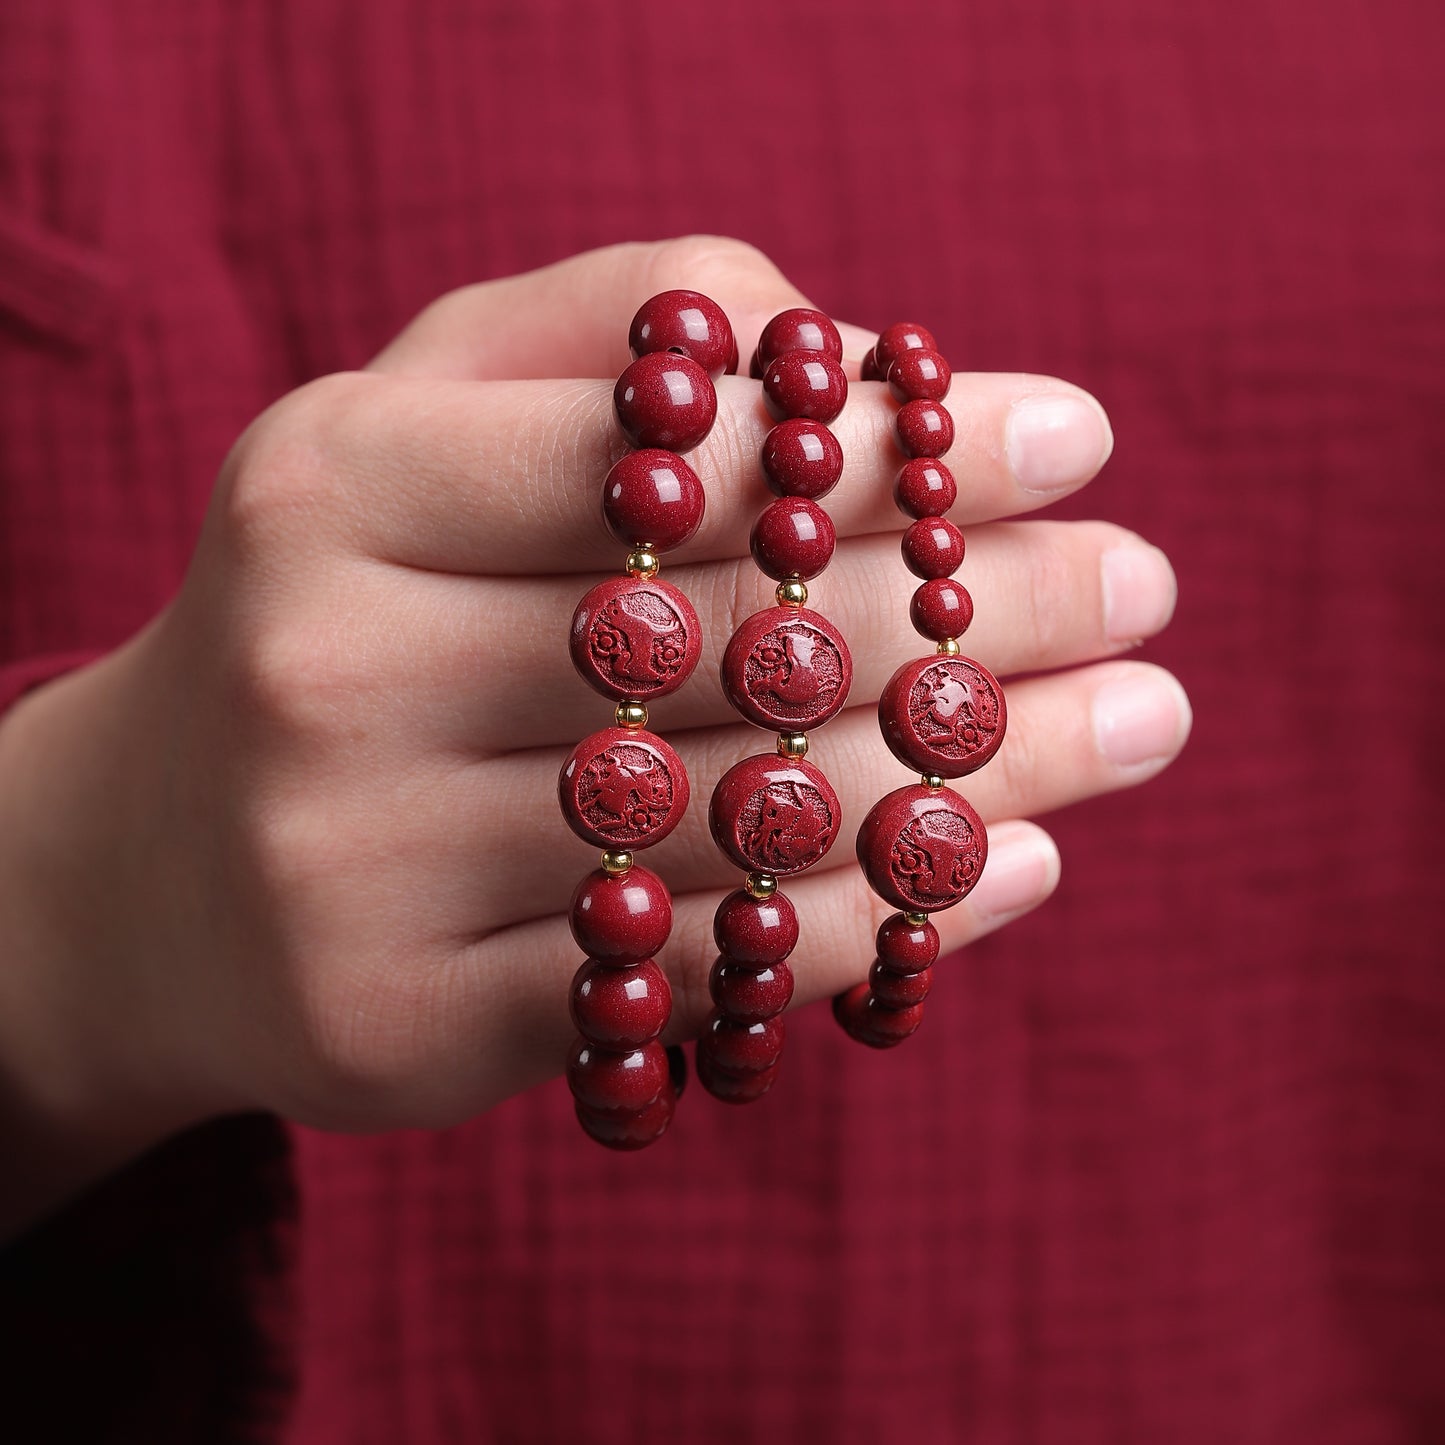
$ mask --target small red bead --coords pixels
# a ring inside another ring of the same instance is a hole
[[[880,695],[878,717],[885,744],[903,764],[920,772],[951,778],[968,775],[985,765],[995,755],[1006,733],[1007,715],[1003,689],[990,672],[970,658],[935,656],[907,662],[894,673]]]
[[[675,1114],[676,1098],[672,1090],[664,1090],[655,1100],[638,1113],[615,1113],[591,1110],[579,1102],[575,1105],[578,1121],[591,1138],[607,1147],[621,1151],[635,1151],[654,1143],[666,1130]]]
[[[786,1030],[784,1018],[778,1015],[753,1023],[736,1023],[715,1014],[709,1020],[699,1041],[700,1048],[708,1054],[710,1062],[719,1070],[734,1075],[760,1072],[774,1066],[778,1062],[784,1046]]]
[[[843,354],[843,344],[836,326],[826,314],[811,308],[792,308],[773,317],[764,328],[758,344],[758,356],[765,367],[783,353],[793,350],[820,351],[841,362]]]
[[[880,1005],[890,1009],[903,1009],[922,1004],[930,992],[933,972],[931,967],[905,974],[894,972],[879,960],[875,960],[869,975],[869,983],[874,997]]]
[[[696,1066],[699,1079],[707,1091],[720,1101],[739,1105],[753,1102],[762,1097],[771,1089],[781,1071],[779,1065],[751,1074],[733,1075],[719,1069],[712,1061],[710,1051],[700,1042],[696,1055]]]
[[[753,526],[750,543],[755,562],[766,575],[778,581],[791,577],[809,580],[826,569],[836,546],[835,528],[828,514],[815,503],[804,497],[788,496],[772,501],[759,515]]]
[[[909,570],[920,578],[929,579],[948,577],[961,565],[966,550],[963,534],[951,523],[940,517],[919,519],[905,531],[901,544],[902,556]]]
[[[684,594],[659,578],[620,577],[599,583],[584,596],[573,615],[568,647],[575,669],[592,688],[614,701],[633,700],[647,701],[676,691],[691,674],[701,654],[701,630],[695,611]]]
[[[634,358],[650,353],[669,352],[685,355],[695,362],[715,380],[727,370],[729,360],[736,369],[737,349],[731,326],[721,308],[710,298],[692,290],[671,290],[654,296],[644,303],[633,318],[629,332],[629,344]]]
[[[851,685],[853,672],[850,654],[842,635],[825,617],[808,609],[780,606],[751,615],[737,628],[724,653],[721,669],[724,690],[736,710],[755,726],[798,733],[823,724],[843,710]]]
[[[625,369],[614,387],[614,407],[621,429],[633,447],[659,448],[673,452],[687,452],[701,443],[711,430],[717,413],[716,393],[706,372],[690,358],[658,351],[640,357]]]
[[[630,968],[618,968],[588,959],[575,975],[569,1001],[572,1020],[585,1040],[611,1050],[636,1050],[659,1035],[671,1015],[672,993],[666,977],[650,958]]]
[[[847,398],[847,381],[841,365],[825,352],[796,350],[781,353],[764,368],[763,383],[764,402],[774,421],[803,417],[826,423],[837,417],[842,410]]]
[[[605,525],[614,537],[630,547],[650,545],[653,550],[664,551],[680,545],[694,535],[704,516],[705,498],[702,484],[693,469],[674,453],[652,448],[629,452],[613,466],[603,486],[603,512]]]
[[[710,993],[721,1014],[732,1022],[749,1024],[763,1021],[782,1012],[791,1000],[794,989],[794,979],[788,963],[780,962],[763,969],[751,969],[732,962],[725,956],[720,956],[713,965],[709,979]]]
[[[923,1005],[894,1010],[883,1005],[873,996],[867,983],[860,983],[846,993],[836,996],[833,1001],[833,1011],[836,1020],[852,1038],[873,1048],[882,1049],[894,1047],[912,1035],[922,1022]]]
[[[883,330],[874,348],[874,355],[880,380],[887,377],[891,366],[898,356],[909,350],[926,350],[935,352],[939,350],[933,334],[926,329],[911,323],[897,323]]]
[[[662,1044],[655,1039],[636,1049],[616,1051],[600,1047],[580,1038],[573,1046],[567,1065],[568,1082],[578,1103],[592,1111],[634,1113],[643,1110],[665,1091],[672,1093],[667,1053]]]
[[[842,449],[833,433],[822,423],[804,418],[794,418],[779,423],[770,430],[763,444],[761,462],[769,487],[778,496],[799,496],[815,500],[829,493],[840,479],[843,466]]]
[[[918,925],[911,924],[902,913],[894,913],[877,930],[876,943],[878,957],[896,973],[913,973],[932,966],[939,954],[940,940],[936,928],[928,921]]]
[[[772,755],[755,755],[736,764],[716,784],[709,807],[709,822],[713,837],[724,853],[742,868],[783,875],[802,872],[822,859],[835,840],[842,814],[836,794],[822,773],[806,760],[791,760]]]
[[[976,885],[987,858],[987,834],[980,816],[962,797],[948,789],[930,789],[920,784],[897,789],[876,803],[859,828],[856,841],[857,858],[874,892],[900,910],[930,913],[955,905]]]
[[[900,469],[895,484],[895,502],[904,514],[916,518],[941,516],[953,506],[957,495],[956,482],[948,468],[941,462],[932,458],[918,458],[909,461]]]
[[[713,930],[715,943],[727,962],[741,965],[748,969],[767,968],[781,963],[790,955],[797,943],[799,932],[797,916],[791,901],[779,890],[766,899],[756,899],[741,888],[724,898],[715,912]]]
[[[935,578],[921,584],[916,590],[910,603],[910,621],[921,635],[936,642],[957,638],[967,631],[973,617],[972,599],[966,588],[949,578]]]
[[[942,401],[949,391],[951,383],[951,371],[946,361],[936,350],[910,349],[897,356],[887,371],[887,379],[890,390],[898,402],[922,399]]]
[[[585,875],[573,892],[569,913],[569,923],[574,940],[591,959],[615,967],[630,967],[655,956],[665,945],[672,927],[672,904],[668,888],[656,874],[636,863],[624,875],[610,875],[599,868]]]
[[[657,843],[677,825],[686,810],[690,792],[686,770],[676,752],[660,738],[644,729],[605,728],[581,740],[565,762],[559,776],[559,800],[565,820],[579,838],[600,848],[637,850]]]
[[[946,453],[953,444],[955,433],[952,416],[942,404],[929,400],[914,400],[901,406],[895,419],[896,432],[901,450],[909,457],[937,458]]]

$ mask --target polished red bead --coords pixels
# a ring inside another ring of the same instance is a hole
[[[931,967],[910,973],[896,973],[880,960],[876,960],[870,969],[869,982],[873,995],[880,1005],[892,1009],[909,1008],[923,1003],[931,989],[933,971]]]
[[[995,755],[1006,733],[1007,715],[1003,689],[987,668],[966,657],[934,656],[907,662],[896,671],[882,690],[878,707],[879,725],[886,745],[901,762],[916,771],[951,778],[967,775],[982,767]]]
[[[585,594],[573,615],[568,645],[574,667],[588,684],[610,700],[648,700],[671,693],[687,681],[701,654],[701,630],[697,615],[683,592],[658,578],[646,579],[627,576],[604,581]]]
[[[981,818],[965,800],[950,790],[911,785],[893,791],[878,802],[860,825],[856,841],[857,858],[874,892],[900,910],[928,913],[955,905],[976,885],[987,857],[987,835]]]
[[[836,837],[842,814],[835,792],[822,773],[805,760],[790,760],[769,754],[746,758],[727,771],[715,787],[708,811],[712,836],[725,854],[742,868],[776,874],[795,874],[812,866],[824,856]]]
[[[965,552],[965,542],[962,533],[942,516],[919,519],[904,533],[901,545],[903,559],[910,571],[920,578],[929,579],[948,577],[961,565]]]
[[[611,727],[587,736],[575,747],[560,771],[558,793],[564,818],[578,837],[600,848],[633,850],[653,845],[671,832],[686,811],[690,791],[686,770],[676,752],[664,740],[645,730]]]
[[[768,410],[775,422],[790,418],[806,418],[828,423],[841,413],[847,397],[847,380],[840,363],[824,352],[795,350],[782,353],[764,367],[763,396]]]
[[[721,1013],[732,1022],[749,1024],[763,1021],[782,1012],[791,1000],[794,989],[794,980],[789,964],[781,962],[762,969],[751,969],[732,962],[725,956],[720,956],[713,965],[709,979],[711,997]]]
[[[734,1075],[760,1072],[774,1066],[782,1055],[787,1027],[779,1014],[754,1023],[737,1023],[716,1014],[708,1020],[698,1046],[708,1054],[710,1062],[719,1070]]]
[[[686,452],[697,446],[708,434],[717,416],[716,392],[706,372],[689,358],[662,351],[641,356],[623,371],[614,388],[614,408],[623,433],[634,447],[659,448],[674,452]]]
[[[883,1005],[874,997],[866,981],[833,999],[833,1011],[836,1020],[852,1038],[873,1048],[882,1049],[893,1047],[910,1037],[922,1023],[923,1005],[894,1010]]]
[[[902,913],[894,913],[880,926],[876,935],[877,957],[896,973],[913,973],[932,966],[939,954],[940,940],[936,928],[928,921],[916,925],[909,922]]]
[[[836,546],[835,528],[828,514],[815,503],[801,496],[786,496],[771,502],[759,515],[753,526],[750,541],[752,554],[759,569],[776,581],[794,577],[807,581],[826,569]]]
[[[967,631],[973,618],[973,602],[967,589],[950,578],[936,578],[924,582],[916,589],[910,602],[910,621],[921,635],[936,642],[957,638]]]
[[[567,1080],[578,1103],[590,1110],[606,1112],[640,1112],[665,1091],[672,1092],[667,1054],[662,1044],[655,1039],[637,1048],[623,1051],[604,1048],[580,1038],[573,1046],[567,1065]]]
[[[629,332],[629,343],[633,357],[659,352],[682,354],[694,361],[715,380],[727,371],[729,361],[736,370],[737,348],[730,323],[718,304],[698,291],[672,290],[653,296],[643,304],[633,318]]]
[[[797,916],[792,903],[779,889],[766,899],[758,899],[739,888],[725,897],[716,910],[713,923],[714,941],[727,962],[739,964],[748,969],[767,968],[782,962],[790,955],[797,943],[799,932]]]
[[[840,479],[843,466],[843,452],[835,436],[823,423],[804,418],[791,418],[771,428],[762,446],[761,463],[769,488],[779,496],[799,496],[815,500],[829,493]]]
[[[895,417],[895,427],[899,445],[904,454],[912,458],[924,457],[937,458],[946,453],[953,444],[955,433],[952,417],[948,410],[938,402],[929,400],[917,400],[904,403]]]
[[[941,462],[933,458],[916,458],[908,462],[900,469],[895,484],[894,497],[899,509],[909,517],[920,518],[941,516],[953,506],[957,496],[956,482],[948,468]]]
[[[630,547],[650,546],[653,551],[667,551],[690,539],[704,518],[705,500],[702,484],[693,469],[674,453],[651,447],[626,454],[614,465],[604,483],[602,507],[605,525],[614,537]]]
[[[723,687],[731,703],[743,717],[759,727],[801,733],[828,721],[844,708],[853,677],[851,657],[841,633],[824,617],[808,609],[780,606],[751,615],[737,628],[724,653],[721,668]]]
[[[624,875],[611,875],[598,868],[584,876],[573,892],[569,912],[569,923],[573,937],[581,950],[594,960],[615,967],[629,967],[655,956],[669,939],[672,923],[672,901],[667,887],[656,874],[636,863]]]
[[[666,1130],[675,1114],[676,1100],[673,1090],[665,1089],[653,1102],[638,1112],[608,1112],[589,1109],[579,1101],[575,1106],[578,1119],[584,1130],[596,1141],[610,1148],[621,1151],[635,1151],[654,1143]]]
[[[571,1016],[580,1033],[587,1041],[612,1050],[635,1050],[658,1036],[671,1015],[672,995],[668,981],[652,959],[628,968],[610,966],[588,959],[574,977],[570,998]]]
[[[820,351],[841,363],[844,346],[836,326],[826,314],[811,308],[793,308],[777,314],[766,325],[758,342],[758,356],[765,367],[783,353],[794,350]]]
[[[897,356],[887,371],[888,385],[895,399],[901,402],[922,399],[942,401],[949,391],[951,383],[951,371],[946,361],[937,351],[925,349],[909,349]]]
[[[925,328],[912,323],[896,323],[881,332],[873,352],[880,380],[887,377],[891,366],[898,356],[909,350],[926,350],[935,352],[939,350],[934,335]]]
[[[780,1073],[780,1064],[756,1073],[736,1075],[721,1070],[713,1063],[710,1051],[700,1042],[696,1055],[696,1066],[699,1079],[708,1092],[720,1101],[739,1105],[757,1101],[770,1090]]]

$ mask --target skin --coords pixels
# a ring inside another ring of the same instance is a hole
[[[0,1203],[0,1228],[13,1231],[173,1132],[220,1114],[257,1107],[331,1130],[450,1125],[560,1072],[572,1035],[565,995],[579,958],[564,916],[572,888],[596,855],[568,833],[553,802],[557,768],[580,734],[610,723],[610,710],[565,665],[563,640],[576,599],[622,561],[598,514],[599,481],[624,447],[611,421],[611,383],[633,309],[652,292],[684,285],[710,293],[731,316],[744,357],[771,314],[806,301],[762,255],[738,242],[703,237],[598,251],[530,275],[464,289],[434,303],[363,372],[322,378],[273,405],[241,436],[221,471],[197,552],[175,602],[116,654],[27,696],[0,724],[0,1136],[11,1169]],[[961,484],[953,518],[969,538],[963,577],[979,604],[965,650],[1012,683],[1006,746],[964,789],[990,825],[991,863],[968,901],[936,919],[946,949],[965,944],[1041,902],[1058,882],[1058,852],[1028,816],[1147,779],[1168,763],[1188,735],[1189,705],[1171,677],[1124,654],[1169,620],[1175,584],[1161,553],[1111,524],[1008,521],[1088,482],[1112,445],[1101,408],[1077,389],[1044,377],[956,374],[948,402],[959,428],[948,462]],[[828,506],[840,545],[811,599],[848,637],[857,669],[849,708],[816,735],[810,756],[835,784],[848,820],[907,778],[879,741],[873,704],[894,667],[922,650],[906,619],[912,580],[900,563],[886,388],[857,384],[836,427],[848,463]],[[755,382],[724,378],[714,433],[689,459],[708,486],[707,519],[689,544],[664,558],[664,575],[695,601],[708,643],[696,675],[652,714],[687,762],[699,805],[722,770],[768,741],[730,713],[716,676],[732,627],[772,597],[748,556],[747,528],[768,497],[755,461],[768,424]],[[676,991],[668,1042],[694,1036],[707,1013],[712,910],[738,877],[710,842],[701,805],[645,861],[675,893],[674,934],[659,960]],[[827,998],[865,975],[883,906],[840,845],[813,874],[787,883],[807,944],[795,957],[796,1006]],[[1008,417],[1021,401],[1080,398],[1071,464],[1052,466],[1052,491],[1022,487]],[[844,326],[850,375],[873,337]],[[1135,740],[1125,762],[1106,755],[1121,730]],[[1105,555],[1112,563],[1113,627],[1105,620]]]

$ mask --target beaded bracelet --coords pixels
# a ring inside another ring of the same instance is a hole
[[[634,862],[633,851],[660,842],[682,817],[689,799],[688,774],[673,748],[647,729],[649,703],[678,689],[693,671],[702,650],[697,616],[684,594],[659,578],[659,554],[688,540],[702,521],[705,502],[701,481],[679,454],[700,445],[717,418],[713,378],[737,368],[737,353],[730,326],[717,304],[696,292],[674,291],[650,298],[636,313],[628,336],[634,358],[614,388],[615,417],[633,449],[613,466],[603,486],[602,515],[609,532],[629,548],[622,577],[602,582],[585,595],[571,620],[570,651],[575,668],[588,684],[615,703],[614,724],[580,741],[561,769],[558,794],[564,817],[576,835],[603,850],[600,868],[584,877],[573,895],[569,918],[574,938],[587,957],[573,980],[569,1006],[580,1035],[569,1056],[567,1074],[579,1120],[589,1136],[612,1148],[637,1150],[656,1140],[670,1124],[683,1080],[681,1051],[664,1049],[658,1039],[671,1013],[671,989],[653,959],[670,934],[673,908],[663,880]]]
[[[957,497],[955,480],[940,460],[955,437],[952,418],[943,404],[952,376],[930,332],[901,323],[884,331],[862,367],[865,379],[885,378],[900,407],[895,423],[898,444],[908,459],[896,478],[895,501],[914,520],[901,541],[904,562],[921,581],[909,607],[914,627],[937,646],[936,654],[902,665],[884,688],[877,708],[883,738],[897,759],[922,773],[921,784],[896,789],[873,807],[859,828],[856,844],[859,861],[874,891],[901,911],[887,918],[876,933],[877,956],[867,979],[834,999],[834,1016],[852,1037],[878,1049],[898,1044],[918,1028],[940,941],[927,915],[955,905],[977,884],[988,854],[985,826],[976,811],[943,781],[972,773],[991,759],[1004,739],[1006,712],[1002,687],[983,666],[961,655],[957,640],[973,620],[970,593],[951,578],[964,558],[964,536],[943,516]]]
[[[759,515],[751,534],[751,551],[760,571],[777,582],[777,603],[740,623],[721,662],[724,690],[741,717],[778,733],[776,754],[747,757],[718,781],[711,800],[710,825],[719,848],[747,873],[743,886],[726,897],[715,914],[714,935],[719,951],[708,982],[715,1005],[697,1045],[697,1071],[704,1088],[721,1100],[740,1104],[762,1097],[775,1081],[785,1033],[781,1015],[794,990],[787,959],[798,939],[794,907],[778,888],[778,877],[800,873],[821,860],[837,835],[841,814],[836,794],[822,773],[806,760],[809,728],[820,726],[844,708],[852,676],[851,657],[840,633],[823,616],[807,609],[807,583],[826,568],[835,546],[835,528],[816,500],[833,489],[842,473],[842,451],[827,425],[841,412],[847,396],[840,335],[826,315],[798,307],[774,318],[764,330],[754,359],[773,426],[762,445],[763,472],[777,498]]]

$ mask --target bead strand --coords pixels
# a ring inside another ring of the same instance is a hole
[[[834,525],[817,502],[837,485],[842,469],[842,451],[828,426],[847,400],[841,340],[829,317],[800,307],[774,317],[763,331],[753,363],[774,425],[763,443],[760,463],[775,498],[756,519],[750,545],[759,569],[776,583],[776,605],[745,619],[729,642],[722,662],[723,688],[742,717],[778,734],[775,754],[749,757],[725,773],[713,792],[709,822],[720,849],[747,874],[743,886],[726,897],[715,914],[714,935],[719,952],[708,982],[715,1007],[698,1042],[697,1071],[704,1088],[726,1102],[745,1103],[765,1095],[777,1077],[785,1033],[782,1013],[793,996],[793,977],[787,961],[799,937],[795,910],[778,886],[778,877],[801,872],[821,859],[837,835],[841,809],[826,777],[807,760],[808,729],[822,725],[843,708],[852,678],[851,659],[842,636],[823,616],[807,609],[808,583],[828,566],[835,544]]]
[[[634,358],[614,390],[615,417],[632,448],[612,468],[604,482],[601,512],[609,533],[628,548],[623,575],[591,588],[573,614],[569,647],[574,666],[587,683],[615,704],[613,725],[582,740],[565,763],[558,783],[561,809],[574,834],[602,849],[600,868],[582,878],[568,914],[574,938],[586,956],[571,985],[570,1013],[579,1035],[568,1058],[567,1075],[580,1124],[592,1138],[614,1149],[639,1149],[655,1141],[670,1124],[683,1080],[680,1051],[665,1050],[659,1039],[671,1013],[671,987],[653,959],[670,935],[672,900],[660,877],[634,862],[633,851],[655,844],[669,833],[686,810],[690,789],[684,765],[669,745],[647,729],[649,702],[677,690],[691,674],[702,651],[698,618],[684,594],[659,578],[660,554],[684,543],[701,524],[705,503],[701,482],[680,455],[703,441],[717,417],[713,378],[737,367],[737,352],[729,323],[715,303],[695,292],[673,291],[649,299],[635,315],[628,337]]]
[[[875,1048],[891,1047],[912,1035],[921,1021],[940,941],[927,915],[955,905],[976,885],[986,860],[988,839],[981,817],[943,781],[973,773],[993,756],[1005,735],[1006,713],[1002,689],[986,668],[960,654],[958,639],[972,622],[973,604],[967,589],[951,579],[964,560],[965,538],[944,516],[957,497],[956,482],[941,460],[954,439],[953,419],[944,405],[952,375],[931,334],[921,327],[900,323],[885,330],[863,364],[864,379],[885,379],[900,407],[895,419],[896,441],[907,459],[897,475],[894,500],[912,521],[900,544],[904,563],[920,581],[909,606],[914,628],[937,646],[935,654],[901,666],[883,690],[877,711],[884,740],[898,760],[921,773],[921,783],[891,792],[870,811],[857,833],[857,856],[875,892],[900,910],[880,925],[870,977],[834,999],[835,1018],[852,1037]]]

